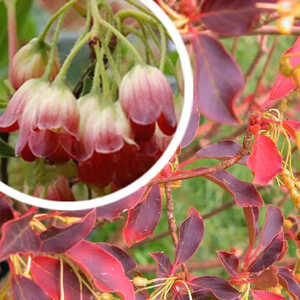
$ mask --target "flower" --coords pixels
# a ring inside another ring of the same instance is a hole
[[[122,107],[131,124],[136,140],[147,140],[153,136],[156,122],[163,133],[167,135],[173,135],[176,130],[177,124],[174,108],[173,93],[170,85],[167,79],[161,71],[153,66],[145,65],[137,65],[125,75],[121,83],[120,88],[119,95]]]
[[[40,41],[36,38],[28,43],[19,50],[14,57],[12,62],[11,77],[11,83],[14,88],[17,89],[26,81],[30,79],[37,78],[42,76],[46,68],[48,61],[50,53],[50,48],[44,41]],[[51,81],[55,78],[58,72],[59,68],[59,58],[57,54],[56,56],[55,62],[53,66],[51,76]]]
[[[50,84],[49,82],[39,79],[33,79],[26,82],[14,95],[0,119],[0,128],[4,131],[16,131],[19,127],[19,135],[16,147],[16,154],[22,156],[24,160],[31,161],[43,157],[55,162],[62,162],[68,160],[71,154],[72,143],[78,138],[79,114],[75,99],[68,87],[61,83],[56,83]]]

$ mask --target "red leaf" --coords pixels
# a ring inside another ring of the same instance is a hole
[[[300,300],[300,285],[295,279],[291,270],[282,267],[278,269],[279,279],[280,284],[284,287],[293,298],[295,300]]]
[[[104,250],[108,252],[121,262],[126,273],[130,272],[130,271],[136,267],[136,263],[133,260],[125,251],[118,247],[107,243],[97,243],[97,245],[104,249]]]
[[[46,232],[41,233],[40,237],[42,240],[42,244],[41,251],[49,253],[62,253],[69,249],[77,243],[86,238],[93,229],[95,224],[96,212],[94,208],[80,221],[72,224],[69,226],[64,228],[60,228],[52,227],[45,231]]]
[[[125,240],[128,246],[143,240],[153,233],[154,230],[158,224],[161,216],[162,205],[161,200],[160,190],[158,185],[154,185],[147,196],[145,200],[137,206],[129,211],[127,221],[125,227],[123,228],[123,232]]]
[[[204,233],[204,224],[202,219],[199,213],[195,208],[191,208],[189,212],[189,216],[185,220],[180,226],[179,231],[179,239],[175,255],[175,260],[174,265],[176,266],[180,264],[184,263],[195,253],[199,246],[202,240]]]
[[[238,274],[239,262],[239,258],[234,254],[229,252],[223,251],[218,251],[218,256],[222,264],[226,270],[228,274],[232,277],[236,277]]]
[[[277,207],[270,205],[269,204],[267,208],[266,219],[261,234],[261,245],[264,247],[268,246],[273,239],[283,228],[283,215],[281,209]]]
[[[31,210],[28,213],[16,219],[13,219],[5,223],[2,227],[2,234],[0,242],[0,261],[4,260],[7,256],[18,253],[39,251],[41,242],[39,237],[31,228],[29,223],[34,215]]]
[[[277,294],[271,292],[255,290],[251,290],[253,297],[254,300],[285,300],[285,298],[284,297]]]
[[[5,194],[0,193],[0,226],[1,228],[3,224],[9,220],[14,218],[14,215],[12,206],[11,202]]]
[[[61,298],[60,278],[61,278],[60,266],[60,262],[58,259],[49,257],[42,256],[38,256],[33,258],[31,268],[31,273],[34,281],[37,285],[41,287],[46,294],[54,300],[60,300]],[[64,264],[63,267],[63,272],[64,300],[90,300],[94,299],[93,295],[89,291],[82,283],[82,292],[80,289],[80,284],[77,277],[73,271],[68,265]]]
[[[95,244],[86,241],[82,241],[70,249],[66,252],[67,256],[71,259],[91,278],[95,285],[100,291],[107,292],[115,292],[122,296],[122,299],[129,300],[135,300],[135,294],[133,286],[129,279],[126,275],[122,265],[117,259],[108,252]]]
[[[192,43],[195,59],[195,76],[197,92],[196,96],[199,102],[200,111],[207,117],[212,120],[221,123],[232,125],[237,124],[238,118],[234,110],[233,106],[244,85],[244,79],[241,70],[230,55],[226,51],[220,42],[209,36],[204,34],[200,34],[196,37],[193,37],[191,41]]]
[[[290,136],[295,139],[296,137],[296,133],[297,131],[300,127],[300,122],[296,121],[289,120],[285,120],[284,122],[283,120],[283,126],[287,131]]]
[[[162,278],[167,277],[171,274],[172,270],[172,265],[169,258],[167,254],[166,254],[162,251],[153,253],[150,254],[155,261],[157,266],[157,276]]]
[[[294,81],[291,77],[287,77],[283,76],[279,71],[279,73],[271,90],[270,95],[269,101],[278,100],[284,97],[289,93],[296,88],[296,85]],[[283,55],[300,52],[300,38],[297,38],[297,39],[293,46],[286,51]],[[298,56],[290,57],[290,61],[293,67],[294,66],[300,63],[300,55],[296,55]]]
[[[279,233],[272,241],[260,254],[250,265],[248,269],[251,272],[258,272],[267,268],[270,266],[279,259],[284,249],[284,237],[283,233]]]
[[[42,290],[42,289],[31,280],[26,277],[20,275],[16,275],[12,277],[12,291],[14,300],[44,300],[51,300]]]
[[[266,290],[270,288],[275,287],[279,284],[278,279],[278,272],[276,267],[271,266],[271,267],[263,271],[259,276],[255,277],[253,282],[255,289],[264,290]]]
[[[249,242],[249,246],[252,248],[254,248],[258,231],[258,223],[257,225],[259,214],[259,209],[256,207],[245,207],[244,209],[244,213],[247,227],[248,231]]]
[[[120,200],[115,203],[100,207],[96,209],[97,218],[103,218],[107,220],[112,221],[117,218],[126,210],[134,208],[139,202],[141,202],[146,189],[147,188],[142,188],[140,189],[134,193]]]
[[[251,28],[258,15],[259,11],[255,6],[255,1],[251,0],[233,0],[229,1],[219,0],[204,0],[201,9],[201,18],[202,22],[206,25],[208,29],[223,35],[241,35],[247,33]]]
[[[266,136],[262,135],[257,135],[254,142],[252,151],[247,163],[250,170],[254,173],[254,177],[253,182],[255,184],[265,185],[272,179],[282,171],[281,163],[282,165],[282,159],[275,144],[272,139]]]
[[[240,180],[235,177],[230,173],[222,170],[215,173],[210,174],[203,176],[213,181],[219,185],[224,188],[230,193],[232,194],[237,205],[241,207],[254,207],[261,206],[264,204],[263,200],[253,184]]]
[[[242,146],[233,141],[229,140],[224,140],[226,141],[217,142],[209,145],[203,148],[196,153],[196,157],[201,158],[208,158],[225,159],[232,158],[236,156],[240,151]],[[244,156],[239,163],[246,163],[246,162],[248,158]]]
[[[195,292],[196,289],[204,290],[202,289],[208,289],[214,294],[217,299],[228,300],[236,300],[240,295],[238,291],[231,286],[228,282],[221,278],[214,276],[203,276],[194,279],[190,281],[191,288],[192,286]]]

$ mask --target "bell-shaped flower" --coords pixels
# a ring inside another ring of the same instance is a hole
[[[119,96],[123,110],[130,121],[136,140],[147,140],[153,136],[156,122],[163,133],[167,135],[173,135],[177,127],[176,115],[175,114],[172,88],[164,74],[160,70],[155,67],[147,65],[137,65],[125,75],[120,86]]]
[[[21,48],[15,55],[12,62],[11,77],[11,82],[12,86],[16,89],[23,85],[23,83],[30,79],[37,78],[42,76],[46,68],[49,59],[50,51],[50,47],[44,41],[40,41],[36,38],[35,38]],[[56,76],[59,70],[59,58],[57,53],[53,66],[50,79],[53,80]]]
[[[72,143],[78,138],[79,114],[75,98],[69,88],[61,83],[51,83],[38,79],[32,79],[24,84],[14,95],[8,105],[7,109],[0,118],[0,129],[8,131],[12,131],[19,128],[19,135],[16,147],[16,154],[22,156],[24,160],[32,161],[38,158],[46,158],[55,162],[61,162],[70,159]]]

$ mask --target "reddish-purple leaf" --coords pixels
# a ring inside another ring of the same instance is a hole
[[[5,194],[0,193],[0,226],[1,228],[3,224],[9,220],[14,218],[14,215],[12,206],[11,202]]]
[[[72,224],[64,228],[52,227],[41,233],[40,237],[42,241],[42,245],[41,250],[42,252],[53,253],[62,253],[69,249],[77,243],[86,238],[93,229],[94,225],[95,225],[96,213],[95,209],[93,209],[83,218],[78,222]]]
[[[16,219],[13,219],[5,223],[2,227],[2,234],[0,242],[0,261],[4,260],[7,256],[18,253],[29,252],[34,252],[40,249],[41,242],[39,236],[34,232],[30,226],[30,222],[34,214],[31,209],[28,213]]]
[[[251,292],[253,296],[253,300],[285,300],[285,298],[284,297],[274,293],[265,291],[255,290],[251,290]]]
[[[46,294],[54,300],[61,300],[61,287],[60,283],[61,273],[60,268],[61,268],[59,259],[43,256],[38,256],[33,258],[31,266],[31,273],[34,281],[37,285],[41,287]],[[63,276],[64,298],[66,300],[93,300],[94,298],[87,288],[82,283],[82,291],[80,288],[80,284],[76,275],[70,267],[64,263],[63,266]]]
[[[240,295],[238,291],[231,286],[228,282],[223,279],[219,277],[213,276],[201,276],[203,277],[198,277],[190,281],[190,286],[194,288],[192,289],[195,291],[199,290],[208,289],[212,292],[217,299],[226,300],[234,300],[238,299]]]
[[[142,188],[140,189],[134,193],[114,203],[100,207],[97,208],[96,211],[97,218],[103,218],[107,220],[112,221],[117,218],[125,211],[129,209],[133,209],[136,205],[142,201],[146,188]]]
[[[270,93],[269,101],[278,100],[284,97],[289,93],[296,88],[296,85],[292,77],[286,77],[284,76],[279,72]],[[298,38],[292,47],[287,50],[283,55],[285,55],[295,53],[299,53],[300,51],[300,38]],[[290,58],[289,61],[290,61],[292,66],[295,66],[300,63],[300,55],[296,55],[296,56]]]
[[[280,284],[284,287],[293,298],[295,300],[300,300],[300,285],[295,279],[293,275],[293,273],[290,269],[284,268],[283,267],[278,269],[279,279]]]
[[[136,267],[136,263],[133,260],[125,251],[118,247],[107,243],[104,243],[100,242],[102,243],[97,243],[97,245],[104,249],[104,250],[108,252],[121,262],[126,273],[130,272],[132,270]]]
[[[224,170],[203,176],[213,181],[225,189],[232,194],[237,205],[241,207],[254,207],[261,206],[264,204],[263,200],[261,196],[256,189],[253,184],[240,180],[235,177],[230,173]]]
[[[282,159],[278,151],[277,147],[270,137],[262,135],[257,135],[255,138],[251,154],[248,159],[248,167],[254,174],[253,184],[265,185],[277,175],[281,173],[282,169],[281,165],[282,163]]]
[[[249,242],[249,246],[252,248],[254,248],[256,242],[256,238],[258,233],[258,224],[257,224],[259,216],[259,211],[258,207],[244,207],[244,211],[245,219],[248,231]]]
[[[261,234],[261,245],[264,247],[268,246],[275,236],[282,230],[283,224],[283,215],[281,209],[277,207],[270,205],[268,205],[267,210],[265,222]]]
[[[176,248],[175,258],[174,265],[178,265],[184,263],[195,253],[199,246],[202,240],[204,233],[204,224],[202,219],[199,213],[195,208],[190,208],[189,215],[179,227],[179,237],[178,244]]]
[[[201,158],[210,158],[223,159],[232,158],[236,156],[240,151],[242,146],[233,141],[229,140],[224,140],[226,141],[217,142],[209,145],[203,148],[196,153],[196,157]],[[248,157],[246,156],[240,160],[239,163],[241,163],[245,164],[247,161]]]
[[[92,280],[94,284],[100,291],[107,292],[114,292],[120,295],[124,300],[135,300],[135,294],[133,286],[126,274],[122,265],[117,259],[108,252],[95,244],[86,241],[82,241],[70,249],[66,252],[67,256],[75,262]]]
[[[192,293],[192,299],[195,300],[211,300],[216,298],[214,296],[209,289],[199,289],[201,290],[197,290],[197,292]],[[174,297],[174,300],[190,300],[190,298],[188,294],[177,293]]]
[[[29,278],[19,275],[14,275],[12,278],[12,292],[14,300],[51,300],[43,291],[40,287],[31,280]]]
[[[132,245],[143,240],[152,234],[159,222],[161,215],[162,206],[160,190],[158,185],[154,185],[144,201],[129,211],[127,221],[125,227],[123,228],[123,232],[125,240],[128,246]]]
[[[276,267],[271,266],[271,267],[265,270],[258,276],[254,278],[253,282],[255,289],[264,290],[266,290],[270,288],[275,287],[278,285],[278,272]]]
[[[153,253],[150,254],[155,261],[157,266],[157,276],[160,277],[164,278],[169,276],[170,275],[172,271],[172,267],[173,267],[167,254],[166,254],[162,251]]]
[[[231,125],[237,124],[238,119],[233,108],[235,101],[243,88],[244,84],[244,79],[241,70],[230,55],[226,51],[220,42],[210,36],[204,34],[200,34],[191,39],[195,58],[195,64],[197,96],[199,103],[200,110],[205,116],[214,121]]]
[[[284,237],[283,233],[279,233],[271,242],[260,254],[251,264],[248,269],[251,272],[258,272],[267,268],[273,264],[273,263],[279,259],[284,249]]]
[[[238,275],[239,269],[238,271],[239,265],[239,258],[234,254],[229,252],[223,251],[218,251],[218,256],[222,264],[226,270],[228,274],[232,277],[236,277]]]
[[[241,35],[247,33],[251,28],[258,15],[259,11],[255,6],[255,0],[233,0],[229,1],[219,0],[204,0],[201,9],[201,19],[208,29],[223,35]]]

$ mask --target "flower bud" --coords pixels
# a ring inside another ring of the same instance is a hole
[[[19,50],[14,57],[12,63],[12,68],[11,83],[14,88],[17,89],[26,81],[30,79],[37,78],[42,76],[46,68],[49,58],[50,51],[50,47],[46,43],[35,38],[28,43]],[[55,78],[58,72],[59,68],[59,58],[57,54],[56,56],[55,63],[54,63],[51,74],[51,81]]]
[[[177,124],[174,108],[173,93],[170,85],[167,79],[159,69],[148,65],[136,65],[131,71],[126,74],[121,83],[120,88],[119,95],[122,107],[130,122],[134,133],[137,140],[147,140],[153,136],[156,122],[163,133],[167,135],[173,135],[176,130]]]

